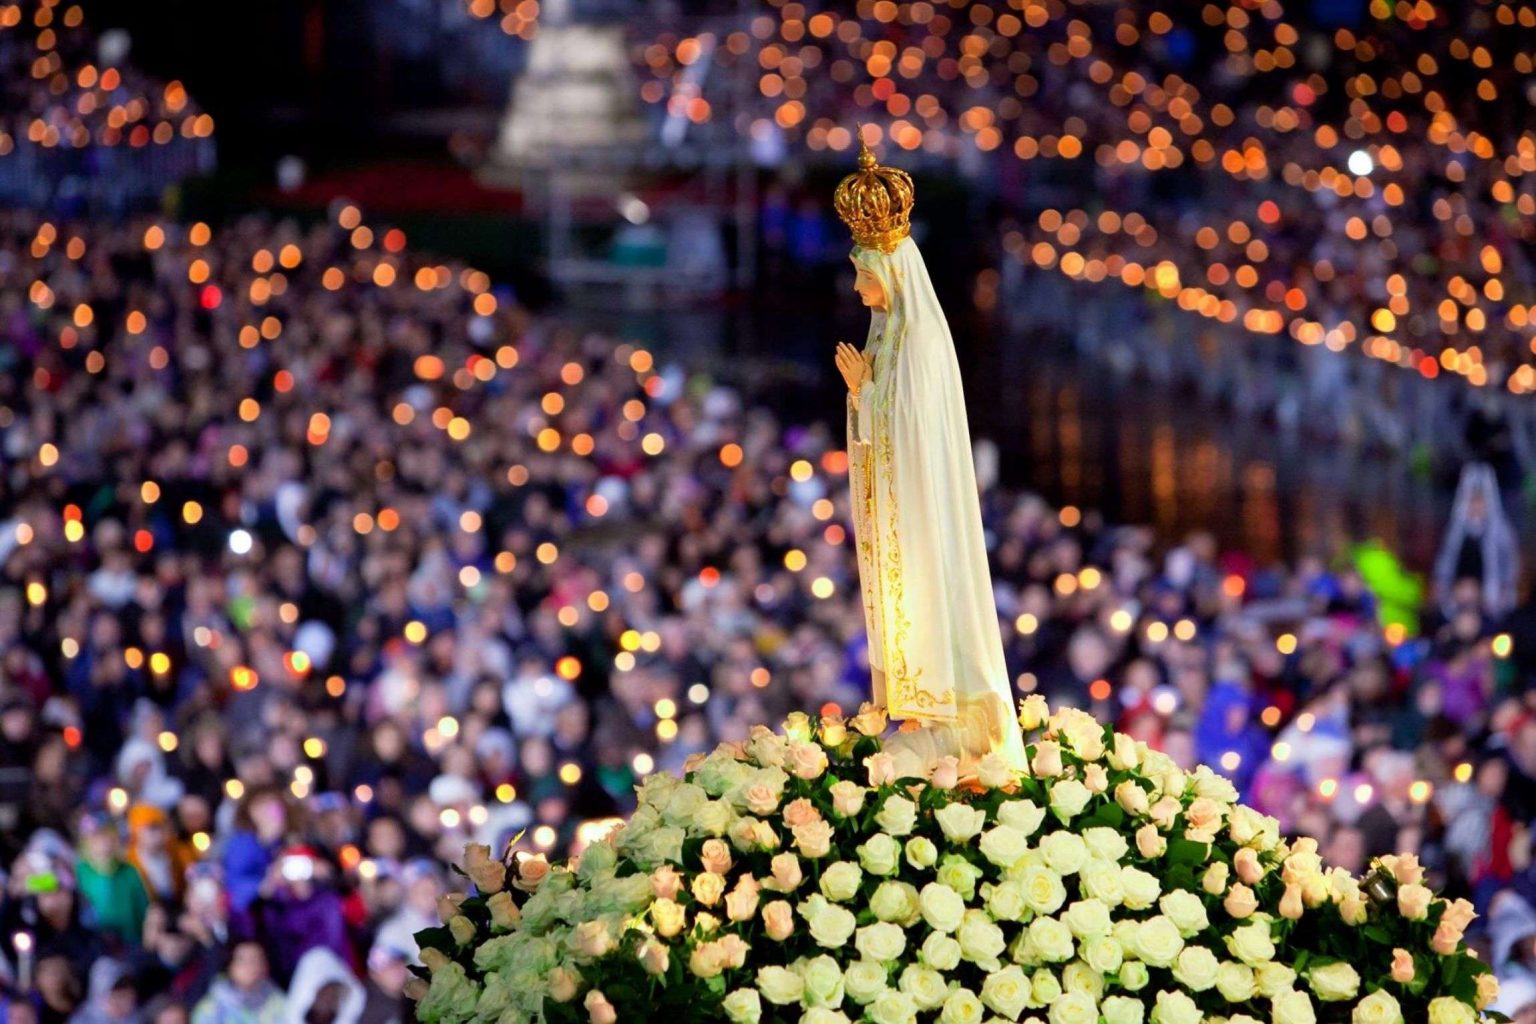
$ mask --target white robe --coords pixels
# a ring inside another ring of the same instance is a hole
[[[856,247],[855,260],[879,278],[886,292],[888,312],[875,312],[864,352],[873,357],[873,375],[849,401],[848,425],[853,516],[875,698],[895,720],[916,720],[925,727],[920,734],[899,733],[901,743],[926,758],[953,754],[966,761],[996,751],[1023,769],[1025,754],[1004,659],[985,546],[962,387],[952,339],[916,244],[908,237],[890,254]]]

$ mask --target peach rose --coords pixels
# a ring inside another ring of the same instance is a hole
[[[792,829],[816,821],[823,820],[820,812],[808,798],[801,797],[786,805],[783,812],[784,821]]]
[[[1412,920],[1422,920],[1427,916],[1428,908],[1433,898],[1432,892],[1426,887],[1420,884],[1407,884],[1399,887],[1397,895],[1398,908],[1403,917]]]
[[[655,869],[650,876],[650,884],[656,898],[674,899],[680,890],[682,883],[682,877],[671,865],[664,865]]]
[[[820,777],[825,771],[828,765],[827,755],[823,747],[814,743],[792,743],[789,748],[787,761],[791,772],[796,776],[804,780],[812,780]]]
[[[1242,847],[1234,855],[1233,866],[1238,878],[1247,885],[1253,885],[1263,878],[1265,871],[1259,859],[1258,853],[1250,847]]]
[[[1432,950],[1441,955],[1449,955],[1455,952],[1463,937],[1462,929],[1454,927],[1453,923],[1442,920],[1433,935],[1430,944]]]
[[[1465,899],[1459,898],[1453,901],[1448,902],[1442,915],[1441,923],[1450,923],[1463,932],[1477,916],[1472,903]]]
[[[833,827],[824,820],[816,820],[792,829],[795,844],[804,856],[815,859],[825,857],[830,851],[833,834]]]
[[[836,782],[829,790],[832,799],[834,813],[844,818],[854,817],[860,812],[864,804],[867,792],[865,788],[847,779]]]
[[[685,759],[682,768],[685,776],[699,769],[708,758],[708,752],[699,751],[689,755]]]
[[[580,980],[574,971],[566,967],[560,966],[551,971],[548,982],[550,997],[559,1002],[568,1002],[576,995]]]
[[[1103,765],[1095,763],[1085,766],[1083,774],[1083,783],[1090,793],[1101,794],[1107,791],[1109,782],[1107,772]]]
[[[614,1007],[600,990],[595,989],[588,991],[583,1004],[588,1011],[590,1024],[616,1024],[618,1018]]]
[[[638,952],[638,958],[644,970],[652,976],[658,976],[666,973],[670,965],[670,954],[667,945],[652,939],[646,939]]]
[[[754,814],[763,815],[770,813],[778,808],[781,797],[780,791],[773,787],[763,783],[751,784],[745,791],[744,798],[748,807]]]
[[[892,783],[896,780],[894,759],[891,754],[882,750],[865,758],[863,763],[868,770],[868,783],[872,788]]]
[[[1281,916],[1289,920],[1297,920],[1302,916],[1304,909],[1301,887],[1294,883],[1287,883],[1278,908]]]
[[[505,874],[505,865],[500,861],[491,859],[489,846],[482,844],[468,844],[465,849],[464,870],[481,893],[489,895],[500,890],[504,884]]]
[[[738,934],[727,934],[714,941],[724,967],[738,969],[744,966],[747,955],[751,947]]]
[[[870,702],[864,702],[861,706],[859,712],[849,723],[856,731],[865,736],[874,737],[884,732],[887,724],[887,714],[885,709]]]
[[[1197,797],[1190,805],[1186,812],[1186,822],[1191,829],[1203,832],[1213,832],[1220,826],[1222,815],[1222,807],[1215,801],[1205,797]]]
[[[514,884],[516,888],[530,893],[536,892],[549,873],[551,866],[543,854],[521,857],[517,862],[518,878]]]
[[[791,853],[785,852],[774,856],[770,863],[772,885],[768,887],[781,892],[789,892],[798,887],[803,881],[803,874],[798,857]]]
[[[1063,765],[1060,746],[1055,740],[1041,740],[1036,746],[1036,751],[1031,763],[1031,770],[1033,775],[1040,778],[1053,778],[1061,774],[1063,770]]]
[[[938,759],[935,763],[929,781],[931,786],[937,789],[953,789],[959,782],[958,759],[951,754]]]
[[[1230,888],[1223,902],[1223,907],[1230,916],[1238,920],[1246,919],[1254,913],[1258,906],[1258,902],[1253,889],[1243,883],[1235,883]]]
[[[596,958],[602,956],[614,948],[614,941],[605,922],[600,920],[584,922],[576,926],[570,940],[572,948],[578,955],[588,958]]]
[[[728,872],[732,864],[732,858],[729,846],[717,837],[704,841],[700,851],[700,860],[705,871],[724,876]]]
[[[1415,966],[1412,954],[1402,948],[1394,948],[1390,973],[1392,980],[1400,984],[1407,984],[1415,978]]]
[[[794,932],[794,919],[792,909],[788,901],[776,900],[762,906],[762,915],[767,936],[772,940],[782,942]]]
[[[821,719],[820,736],[821,741],[825,746],[832,747],[840,746],[847,739],[847,727],[842,715],[823,715]]]
[[[1167,848],[1167,842],[1158,831],[1156,826],[1152,824],[1147,824],[1138,829],[1135,835],[1136,844],[1138,851],[1142,856],[1150,859],[1162,856]]]
[[[1424,868],[1420,864],[1416,854],[1407,853],[1397,855],[1391,869],[1399,885],[1418,884],[1422,882],[1425,872]]]
[[[1158,828],[1166,831],[1171,828],[1176,818],[1182,809],[1182,803],[1174,796],[1165,796],[1153,803],[1149,810],[1149,815]]]
[[[741,875],[732,891],[725,898],[726,915],[731,921],[742,922],[751,920],[755,915],[758,907],[761,885],[750,875]]]

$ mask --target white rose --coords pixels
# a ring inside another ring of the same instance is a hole
[[[898,979],[899,990],[911,997],[919,1009],[930,1010],[941,1006],[948,993],[948,986],[940,973],[923,965],[911,964],[902,971]]]
[[[1451,997],[1437,997],[1430,1002],[1428,1010],[1428,1024],[1474,1024],[1478,1016],[1472,1006]]]
[[[1076,938],[1082,939],[1106,935],[1111,931],[1111,921],[1108,907],[1099,899],[1090,898],[1073,902],[1061,917]]]
[[[1024,896],[1023,884],[1019,881],[1010,879],[983,889],[987,909],[994,919],[1001,921],[1019,921],[1028,909]]]
[[[1100,1006],[1100,1011],[1106,1024],[1143,1024],[1145,1011],[1144,1003],[1139,999],[1119,995],[1107,997]]]
[[[910,995],[894,989],[885,989],[865,1010],[873,1024],[912,1024],[917,1010],[917,1005]]]
[[[884,962],[899,959],[906,947],[905,931],[897,925],[887,922],[878,922],[858,928],[856,933],[855,947],[863,958],[870,961]]]
[[[1121,883],[1124,893],[1123,902],[1126,907],[1133,910],[1149,909],[1161,894],[1161,883],[1155,875],[1135,867],[1125,866],[1121,868]]]
[[[1133,738],[1125,734],[1116,732],[1113,738],[1113,745],[1109,753],[1108,758],[1111,767],[1118,771],[1134,769],[1139,765],[1141,758],[1137,743]]]
[[[870,900],[870,908],[879,921],[891,921],[906,925],[913,923],[919,916],[919,900],[917,891],[913,885],[901,882],[888,881],[880,884],[876,889]]]
[[[1274,961],[1254,965],[1255,984],[1261,996],[1270,998],[1293,987],[1296,980],[1296,972],[1288,966]]]
[[[998,969],[999,963],[997,958],[1004,950],[1006,943],[1002,930],[993,922],[985,911],[972,909],[966,911],[956,935],[964,958],[988,970]]]
[[[1124,952],[1119,942],[1113,936],[1105,935],[1086,939],[1081,945],[1081,954],[1085,962],[1091,967],[1102,974],[1113,974],[1119,971],[1123,962]]]
[[[1271,999],[1271,1016],[1273,1024],[1316,1024],[1316,1014],[1310,998],[1305,992],[1292,989],[1279,993]],[[1465,1024],[1473,1024],[1470,1016]]]
[[[1170,967],[1184,946],[1183,939],[1175,925],[1165,916],[1157,915],[1139,923],[1135,935],[1135,952],[1140,959],[1151,966]]]
[[[1129,961],[1123,964],[1118,974],[1119,987],[1127,991],[1140,991],[1149,983],[1150,977],[1147,965],[1138,961]]]
[[[1060,822],[1066,824],[1083,811],[1092,796],[1087,787],[1075,779],[1057,781],[1050,789],[1050,808]]]
[[[1031,800],[1025,799],[1006,800],[998,806],[996,816],[999,823],[1018,830],[1027,837],[1033,835],[1043,822],[1046,813],[1045,808]]]
[[[1061,877],[1053,870],[1044,866],[1030,866],[1025,869],[1019,880],[1022,887],[1025,902],[1034,912],[1042,914],[1054,913],[1064,903],[1067,893]]]
[[[1105,984],[1103,976],[1083,960],[1073,960],[1062,969],[1062,984],[1066,992],[1084,992],[1093,997],[1095,1001],[1102,996]]]
[[[893,836],[904,836],[909,834],[915,826],[917,814],[916,804],[907,798],[897,795],[891,795],[886,798],[875,818],[876,823],[883,830]]]
[[[1221,964],[1216,973],[1215,984],[1223,998],[1232,1003],[1243,1003],[1254,997],[1256,990],[1253,970],[1248,965],[1232,961],[1226,961]]]
[[[1062,996],[1063,990],[1061,981],[1051,969],[1041,966],[1031,974],[1031,1007],[1047,1007]]]
[[[1123,878],[1120,865],[1095,857],[1080,869],[1078,877],[1079,889],[1086,895],[1099,900],[1111,908],[1121,905],[1124,899]]]
[[[1354,999],[1358,993],[1361,979],[1354,967],[1348,961],[1337,961],[1318,967],[1310,968],[1307,972],[1307,981],[1309,986],[1319,999],[1326,1002],[1335,1002]]]
[[[758,991],[751,989],[737,989],[728,994],[722,1002],[722,1008],[731,1024],[758,1024],[762,1015],[761,997]]]
[[[759,970],[756,977],[757,987],[763,999],[776,1005],[794,1005],[799,1003],[804,991],[804,981],[798,973],[780,966],[765,966]]]
[[[1400,1005],[1393,995],[1382,988],[1364,997],[1353,1009],[1351,1017],[1351,1024],[1403,1024],[1404,1019]]]
[[[866,1005],[874,1000],[883,992],[887,990],[887,969],[885,964],[866,960],[858,960],[848,966],[844,974],[845,994],[858,1005]]]
[[[1239,794],[1229,779],[1215,772],[1206,765],[1199,765],[1192,776],[1197,796],[1214,800],[1227,805],[1235,804]]]
[[[1051,1004],[1048,1016],[1050,1024],[1099,1024],[1099,1008],[1092,995],[1081,991],[1068,991]]]
[[[1007,869],[1012,867],[1020,861],[1029,850],[1028,838],[1022,832],[1007,825],[999,825],[983,832],[978,846],[983,856],[991,863],[1000,868]]]
[[[1196,992],[1208,990],[1215,985],[1219,967],[1217,959],[1209,949],[1199,946],[1186,946],[1180,953],[1173,967],[1173,977],[1187,988]]]
[[[984,980],[980,996],[984,1004],[994,1012],[1012,1021],[1017,1021],[1031,996],[1031,983],[1018,965],[1009,965],[1001,970],[990,972]]]
[[[965,843],[980,832],[986,822],[986,815],[984,811],[963,803],[951,803],[935,812],[934,817],[946,837],[955,843]]]
[[[826,1007],[835,1008],[842,1003],[844,996],[843,972],[836,960],[824,954],[797,965],[804,984],[802,1003],[808,1007]]]
[[[1064,876],[1076,873],[1087,861],[1088,857],[1086,844],[1082,837],[1072,832],[1063,830],[1049,834],[1040,841],[1039,849],[1047,864],[1051,869]]]
[[[945,933],[935,931],[930,933],[920,949],[920,960],[926,965],[940,971],[950,971],[958,965],[962,957],[960,942]]]
[[[1275,953],[1275,949],[1270,933],[1270,924],[1264,920],[1256,920],[1235,929],[1226,937],[1226,944],[1229,952],[1238,959],[1247,964],[1255,967],[1273,960]]]
[[[705,834],[715,836],[724,836],[735,817],[735,812],[726,800],[709,800],[697,811],[689,823],[690,830],[697,834]]]
[[[824,1006],[817,1006],[809,1009],[801,1016],[798,1024],[851,1024],[848,1016],[839,1010],[835,1010]]]
[[[1128,845],[1120,829],[1103,826],[1096,826],[1084,830],[1082,836],[1092,856],[1113,862],[1120,860],[1128,851]]]
[[[1073,958],[1075,947],[1071,932],[1065,924],[1055,918],[1047,917],[1038,917],[1029,924],[1026,933],[1026,948],[1037,960],[1049,962],[1064,962]]]
[[[864,874],[859,866],[847,861],[838,861],[826,868],[820,877],[819,888],[828,899],[839,902],[845,902],[854,898],[857,894]]]
[[[850,938],[856,925],[856,919],[853,913],[844,908],[827,902],[819,895],[814,895],[809,899],[801,903],[798,909],[807,921],[812,938],[823,947],[833,949],[843,946]]]
[[[1155,1005],[1151,1014],[1151,1024],[1201,1024],[1203,1015],[1191,998],[1183,992],[1162,990],[1157,993]]]
[[[1176,890],[1161,896],[1158,905],[1163,914],[1171,920],[1185,938],[1192,937],[1207,927],[1209,922],[1202,899],[1194,893],[1187,890]]]
[[[935,930],[948,933],[956,930],[960,925],[965,909],[965,901],[958,892],[948,886],[935,882],[924,885],[919,896],[919,906],[923,919]]]
[[[940,1024],[980,1024],[986,1009],[978,996],[970,990],[962,987],[951,992],[945,1001],[939,1018]]]
[[[904,851],[907,862],[913,867],[920,870],[930,867],[937,861],[938,853],[936,845],[929,839],[923,836],[915,836],[907,840]]]
[[[883,877],[895,874],[898,870],[902,851],[901,844],[893,837],[885,833],[877,833],[856,849],[860,863],[870,874]]]
[[[1078,709],[1069,709],[1060,710],[1054,718],[1055,730],[1064,737],[1071,748],[1083,761],[1096,761],[1105,754],[1104,732],[1106,727],[1091,715]]]

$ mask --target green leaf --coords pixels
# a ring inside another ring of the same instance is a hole
[[[1184,838],[1177,838],[1170,841],[1166,855],[1166,859],[1173,865],[1203,865],[1207,859],[1209,848],[1208,844],[1194,841]]]

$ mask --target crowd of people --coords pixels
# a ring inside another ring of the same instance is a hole
[[[122,29],[99,34],[89,28],[81,5],[57,0],[28,0],[0,6],[0,201],[73,213],[89,210],[121,213],[143,199],[157,199],[163,191],[190,175],[210,173],[214,165],[213,118],[196,106],[182,83],[157,80],[126,60],[132,42]]]
[[[326,223],[58,225],[30,212],[0,214],[0,311],[6,326],[0,611],[0,841],[8,874],[0,919],[8,1015],[92,1021],[394,1020],[418,928],[433,924],[450,862],[468,839],[559,854],[628,807],[635,780],[795,709],[854,708],[869,695],[862,618],[846,516],[846,461],[838,428],[778,422],[753,395],[614,339],[531,318],[476,270],[412,256],[404,238],[340,206]],[[1536,783],[1536,643],[1519,607],[1500,619],[1485,611],[1480,560],[1453,572],[1417,634],[1381,626],[1374,597],[1351,566],[1256,564],[1198,534],[1167,548],[1147,531],[990,487],[983,499],[1002,629],[1017,690],[1084,707],[1187,763],[1214,763],[1291,833],[1319,836],[1332,861],[1356,870],[1376,853],[1416,851],[1440,882],[1491,911],[1493,956],[1512,978],[1531,968],[1536,926],[1529,826]]]

